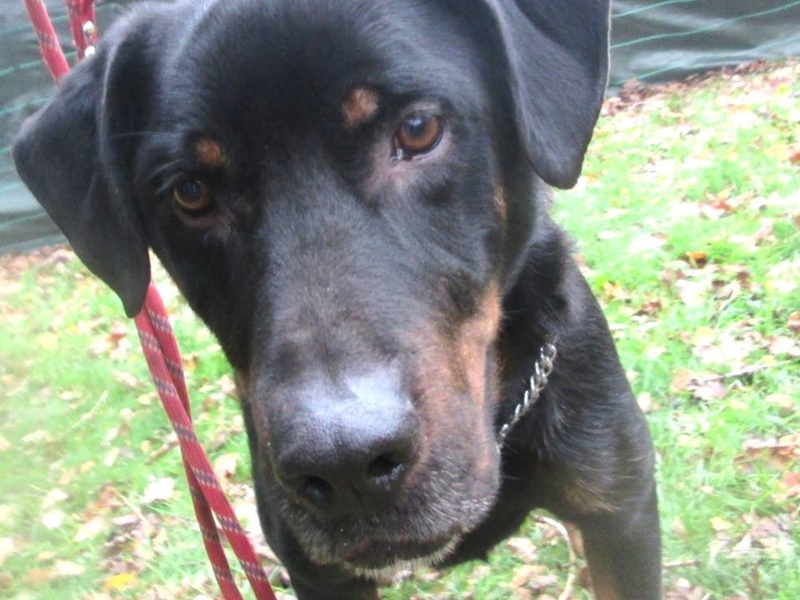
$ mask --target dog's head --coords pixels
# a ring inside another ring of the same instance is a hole
[[[25,126],[13,150],[20,174],[71,242],[79,257],[120,295],[129,316],[140,310],[149,276],[148,247],[156,252],[191,304],[218,337],[240,380],[260,500],[269,505],[263,516],[267,532],[287,531],[314,562],[342,564],[360,573],[442,553],[486,516],[498,492],[500,476],[494,426],[498,380],[494,343],[501,323],[502,301],[531,238],[537,215],[534,190],[541,180],[561,188],[574,185],[601,104],[607,70],[607,1],[542,2],[531,0],[394,0],[189,2],[137,10],[110,32],[96,53],[66,78],[56,98]]]

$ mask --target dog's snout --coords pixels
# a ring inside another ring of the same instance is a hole
[[[413,405],[408,397],[398,392],[395,378],[382,374],[348,381],[340,386],[307,385],[297,393],[291,414],[273,440],[274,459],[277,474],[282,484],[291,490],[300,502],[320,513],[330,516],[360,515],[385,510],[400,498],[408,474],[417,459],[419,428]]]

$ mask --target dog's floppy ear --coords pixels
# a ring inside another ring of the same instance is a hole
[[[584,156],[603,101],[608,69],[610,1],[606,0],[580,0],[558,1],[536,0],[483,0],[492,10],[501,34],[508,64],[510,83],[519,133],[535,170],[549,184],[562,188],[572,187],[578,179]]]
[[[150,265],[143,227],[133,200],[128,171],[130,140],[123,134],[134,132],[144,109],[138,100],[148,85],[146,58],[137,49],[136,29],[131,24],[115,28],[101,44],[97,54],[74,68],[63,80],[55,98],[25,123],[13,146],[13,155],[19,175],[68,239],[80,259],[119,295],[128,316],[133,316],[141,310],[150,276]]]

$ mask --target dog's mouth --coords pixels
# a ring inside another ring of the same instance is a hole
[[[376,579],[388,579],[403,571],[420,566],[430,566],[442,561],[453,552],[459,541],[457,534],[428,540],[396,539],[374,539],[343,546],[340,551],[341,565],[355,574]]]
[[[379,517],[347,519],[336,522],[320,521],[291,501],[281,503],[284,520],[311,561],[323,565],[337,565],[355,575],[376,580],[388,580],[399,573],[421,566],[433,566],[448,558],[457,548],[461,540],[483,520],[493,504],[495,496],[487,495],[476,498],[449,498],[443,505],[436,501],[442,497],[426,498],[410,504],[425,507],[420,514],[420,509],[396,508]]]

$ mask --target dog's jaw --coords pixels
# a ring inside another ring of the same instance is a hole
[[[390,582],[406,572],[415,570],[421,567],[431,567],[439,564],[453,554],[461,539],[461,536],[454,536],[439,549],[412,559],[401,559],[389,565],[381,567],[366,567],[355,563],[345,562],[341,563],[344,569],[356,576],[379,582]]]

